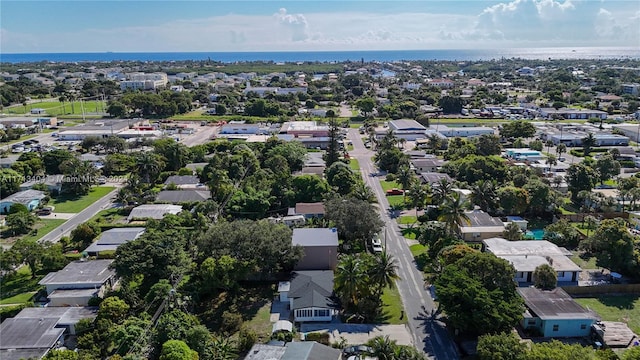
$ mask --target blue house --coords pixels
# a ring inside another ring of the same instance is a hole
[[[537,330],[542,336],[554,338],[585,337],[590,335],[591,327],[598,319],[596,315],[584,308],[576,302],[561,288],[556,288],[552,290],[541,290],[534,287],[527,288],[518,288],[517,290],[524,300],[527,309],[524,314],[521,324],[525,330]]]
[[[0,214],[6,214],[9,210],[12,205],[17,203],[25,205],[30,212],[37,207],[40,203],[42,199],[46,196],[44,192],[36,190],[25,190],[13,194],[5,198],[0,200]]]

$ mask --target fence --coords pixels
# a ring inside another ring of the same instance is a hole
[[[586,297],[602,295],[625,294],[640,294],[640,284],[602,284],[604,285],[586,286],[565,286],[561,288],[572,296],[577,297]]]

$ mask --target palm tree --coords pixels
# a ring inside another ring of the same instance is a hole
[[[556,152],[558,155],[558,157],[561,157],[563,153],[566,153],[567,148],[565,144],[559,144],[556,148]]]
[[[404,146],[407,141],[407,140],[403,138],[399,138],[398,140],[398,144],[400,149],[404,149]]]
[[[546,159],[545,164],[549,166],[547,170],[551,171],[551,167],[557,165],[557,160],[556,156],[552,154],[548,154],[547,158]]]
[[[230,337],[214,337],[212,347],[213,358],[217,360],[232,360],[237,359],[236,349],[237,349],[236,345]]]
[[[380,360],[392,360],[396,359],[395,354],[396,348],[397,348],[395,340],[391,340],[388,335],[383,337],[381,336],[376,337],[369,342],[369,344],[372,348],[374,357]]]
[[[67,101],[67,97],[63,94],[59,96],[58,100],[62,103],[63,109],[63,114],[67,114],[66,113],[65,101]]]
[[[550,151],[550,146],[551,148],[554,144],[552,140],[548,140],[546,141],[547,149],[547,153],[551,152]]]
[[[451,235],[460,234],[460,228],[465,224],[470,224],[470,220],[465,211],[464,203],[461,199],[459,193],[454,193],[449,197],[447,197],[441,208],[441,213],[437,220],[444,222]]]
[[[403,192],[403,200],[406,196],[406,191],[410,186],[413,181],[414,177],[414,173],[413,172],[408,166],[404,165],[405,166],[400,166],[396,175],[397,175],[397,179],[401,186],[404,191]]]
[[[439,135],[434,133],[427,136],[429,146],[433,153],[440,149],[442,141],[442,140]]]
[[[582,139],[583,153],[584,157],[589,156],[589,155],[593,147],[597,146],[597,141],[593,133],[589,133],[586,137]]]
[[[335,286],[336,292],[347,309],[350,305],[357,306],[360,290],[366,280],[361,271],[360,262],[356,256],[352,255],[345,255],[340,261],[336,270],[335,281]]]
[[[351,193],[351,195],[360,200],[366,201],[370,203],[376,202],[375,195],[371,188],[362,181],[358,181],[355,185]]]
[[[395,281],[400,279],[398,272],[398,267],[396,262],[392,255],[387,254],[386,250],[376,257],[375,264],[372,268],[369,277],[376,287],[375,294],[375,298],[380,298],[385,287],[393,288],[395,284]]]
[[[472,203],[477,206],[481,209],[486,212],[492,212],[495,208],[496,203],[497,205],[497,196],[495,186],[493,182],[488,180],[480,180],[475,183],[472,187],[472,192],[470,196]]]
[[[116,196],[114,200],[118,203],[122,204],[123,206],[124,207],[129,206],[128,205],[132,198],[132,195],[129,189],[125,188],[120,188],[118,191]]]
[[[412,207],[415,207],[416,215],[416,219],[418,216],[418,210],[423,208],[426,202],[430,196],[431,190],[430,186],[427,184],[423,185],[416,181],[411,186],[409,195]]]
[[[452,191],[453,185],[446,179],[440,179],[440,181],[432,187],[433,193],[433,199],[436,203],[436,205],[441,205],[449,195]]]
[[[137,171],[144,183],[151,183],[164,167],[164,162],[160,156],[151,152],[142,152],[137,154],[136,159],[136,163]]]

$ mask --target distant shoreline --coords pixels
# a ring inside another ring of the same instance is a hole
[[[263,52],[103,52],[69,53],[4,53],[0,55],[0,62],[7,63],[60,62],[106,62],[129,61],[210,61],[226,63],[261,61],[279,63],[312,62],[375,61],[428,60],[455,61],[478,61],[497,60],[503,58],[516,58],[528,60],[618,59],[640,59],[640,49],[632,47],[563,47],[559,48],[528,48],[494,49],[410,50],[377,50],[355,51],[285,51]]]

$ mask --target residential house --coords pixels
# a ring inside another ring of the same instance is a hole
[[[181,189],[195,189],[199,188],[204,189],[204,185],[200,181],[199,177],[192,175],[173,175],[168,177],[164,183],[165,186],[171,184],[175,185]]]
[[[289,209],[288,215],[302,215],[305,219],[316,218],[321,218],[325,215],[325,210],[324,203],[320,202],[315,202],[313,203],[296,203],[295,207]]]
[[[571,252],[548,241],[544,240],[535,240],[511,241],[498,237],[483,240],[483,251],[490,252],[497,256],[510,262],[514,267],[516,271],[515,280],[522,286],[529,286],[533,281],[533,273],[536,267],[544,264],[549,265],[556,271],[559,285],[577,285],[578,283],[581,268],[570,260]]]
[[[293,313],[293,318],[294,322],[310,322],[323,321],[330,322],[338,312],[333,297],[334,275],[332,270],[315,270],[311,271],[294,271],[290,281],[280,282],[278,286],[279,298],[280,302],[289,302],[290,309]]]
[[[21,204],[26,206],[29,211],[31,211],[38,207],[40,203],[46,196],[44,192],[36,190],[25,190],[13,194],[3,199],[0,199],[0,214],[7,214],[11,206],[15,204]]]
[[[410,159],[410,164],[412,169],[418,174],[423,173],[435,173],[439,171],[439,170],[446,162],[443,160],[435,158],[420,158],[416,159]]]
[[[2,340],[0,343],[0,359],[5,360],[41,359],[52,349],[59,347],[63,342],[64,329],[55,327],[60,318],[11,318],[4,320],[0,326],[0,337]]]
[[[61,192],[64,179],[64,175],[60,174],[55,175],[35,176],[28,181],[25,182],[20,185],[20,190],[24,191],[31,189],[36,185],[40,184],[44,184],[49,192],[57,193]]]
[[[474,210],[465,213],[469,219],[469,223],[463,224],[460,229],[463,241],[478,242],[487,239],[502,236],[505,228],[504,224],[501,219],[492,216],[481,210]]]
[[[295,270],[324,270],[335,269],[337,265],[338,249],[338,236],[336,228],[301,228],[293,230],[292,239],[292,245],[298,245],[302,246],[304,252],[304,256],[295,266]]]
[[[156,202],[164,202],[173,204],[177,204],[193,202],[198,202],[205,201],[211,198],[211,192],[204,190],[164,190],[157,194]]]
[[[82,252],[86,253],[90,256],[98,256],[100,252],[109,251],[115,251],[117,247],[125,243],[136,239],[144,233],[145,229],[144,227],[125,227],[121,228],[116,228],[110,229],[100,234],[99,238]]]
[[[255,344],[248,352],[244,360],[338,360],[342,359],[342,354],[340,350],[312,341],[305,341],[303,342],[271,343],[265,344]]]
[[[48,296],[49,302],[48,306],[87,306],[91,298],[96,297],[102,297],[105,291],[113,286],[116,281],[116,276],[115,271],[109,268],[113,260],[92,260],[90,261],[77,261],[70,263],[61,270],[47,274],[38,284],[45,286]]]
[[[48,307],[27,307],[20,311],[13,319],[32,319],[55,318],[59,318],[55,326],[55,327],[64,329],[67,334],[76,335],[75,325],[82,319],[94,319],[97,315],[98,307]]]
[[[556,288],[552,290],[541,290],[534,287],[529,287],[525,288],[518,288],[517,290],[524,300],[526,308],[521,324],[525,330],[534,330],[545,337],[559,338],[576,337],[588,337],[591,333],[591,325],[596,322],[597,316],[584,308],[572,299],[573,298],[561,288]]]
[[[169,204],[145,204],[133,208],[128,217],[128,221],[139,220],[154,219],[159,220],[163,218],[166,214],[171,214],[175,215],[182,211],[182,206]]]
[[[97,169],[101,169],[104,165],[104,163],[106,156],[104,155],[98,155],[90,153],[87,153],[80,155],[80,160],[83,161],[87,161],[94,165]]]
[[[9,168],[16,162],[17,162],[20,156],[21,155],[9,155],[5,157],[0,157],[0,169]],[[0,123],[0,128],[1,130],[2,126]]]
[[[419,173],[419,179],[423,185],[424,184],[437,185],[440,181],[445,180],[450,183],[454,181],[453,180],[449,175],[445,173],[431,172],[422,172],[424,173]]]

